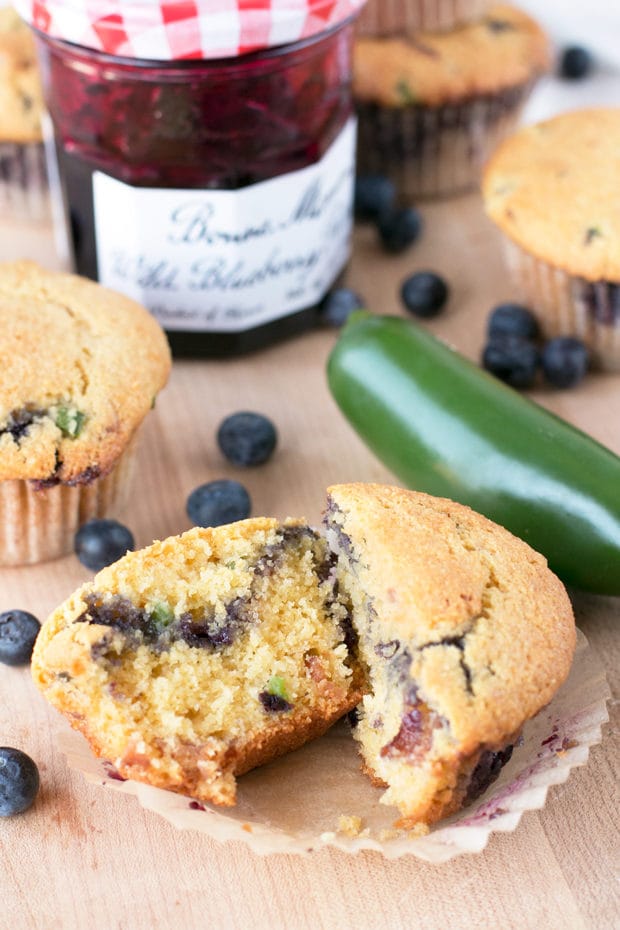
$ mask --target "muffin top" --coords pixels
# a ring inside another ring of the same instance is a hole
[[[43,108],[42,92],[36,58],[34,41],[30,30],[11,7],[0,8],[0,141],[24,143],[41,141],[40,121]]]
[[[355,42],[353,87],[356,99],[389,107],[403,107],[414,104],[439,105],[492,94],[523,84],[545,70],[549,63],[549,48],[547,38],[536,22],[524,13],[508,5],[495,5],[481,21],[447,33],[435,34],[421,32],[407,37],[391,38],[360,38]]]
[[[503,143],[491,159],[484,174],[483,191],[487,213],[510,238],[535,257],[569,273],[593,281],[620,282],[620,202],[618,198],[618,179],[620,175],[620,108],[573,111],[522,129]]]
[[[31,479],[47,483],[85,483],[109,471],[154,403],[158,391],[165,385],[170,369],[170,354],[163,331],[150,313],[134,301],[77,276],[49,272],[30,262],[0,263],[0,322],[2,333],[0,348],[0,479]]]
[[[575,627],[571,605],[562,583],[548,568],[545,558],[509,532],[467,507],[451,501],[396,487],[352,484],[329,487],[330,521],[340,527],[355,558],[353,568],[358,585],[364,592],[373,636],[406,652],[410,660],[409,674],[434,707],[450,724],[460,752],[470,753],[480,742],[499,745],[548,702],[569,673],[575,645]]]

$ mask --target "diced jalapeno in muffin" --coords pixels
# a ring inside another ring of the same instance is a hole
[[[166,603],[160,602],[153,606],[150,612],[150,618],[155,627],[162,630],[170,626],[173,622],[175,618],[174,612]]]
[[[55,421],[56,425],[66,437],[77,438],[82,430],[84,424],[86,420],[86,414],[72,406],[59,406],[55,413]]]
[[[288,701],[288,696],[286,690],[285,680],[280,676],[272,676],[269,681],[267,688],[268,693],[282,698]]]

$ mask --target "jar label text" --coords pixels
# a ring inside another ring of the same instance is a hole
[[[132,297],[149,308],[167,330],[236,332],[247,330],[318,303],[340,273],[348,257],[351,233],[356,121],[350,120],[320,161],[306,168],[237,190],[188,190],[132,187],[101,172],[93,173],[93,193],[99,282]]]

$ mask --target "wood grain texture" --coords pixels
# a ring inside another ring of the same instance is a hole
[[[618,667],[620,655],[620,599],[573,595],[578,621],[607,671],[614,696],[602,745],[594,749],[588,766],[574,772],[567,783],[552,790],[544,811],[527,813],[515,834],[494,836],[485,852],[433,867],[408,857],[391,863],[371,851],[354,857],[327,849],[304,859],[281,855],[262,860],[240,844],[220,845],[198,834],[182,833],[140,807],[134,799],[88,785],[68,768],[56,745],[56,734],[66,726],[35,691],[26,670],[0,667],[0,743],[24,748],[40,765],[43,787],[33,810],[0,823],[0,930],[146,930],[202,928],[286,928],[396,930],[400,928],[510,930],[607,929],[620,924],[620,902],[615,881],[620,863],[618,776]],[[237,477],[249,487],[256,514],[304,516],[318,521],[327,484],[347,480],[390,481],[390,476],[346,425],[327,392],[323,367],[335,334],[316,332],[253,356],[227,362],[196,361],[177,363],[170,383],[146,425],[140,454],[141,472],[126,519],[141,545],[188,528],[184,499],[195,485],[217,477]],[[407,255],[396,258],[380,254],[372,230],[358,229],[350,282],[378,312],[400,312],[398,289],[403,277],[419,269],[444,272],[453,288],[449,308],[431,328],[474,359],[480,354],[488,308],[512,295],[495,238],[475,196],[424,208],[425,236]],[[534,398],[620,452],[620,376],[591,376],[576,391],[537,391]],[[0,571],[0,611],[19,606],[43,617],[90,574],[71,557],[44,566]],[[256,409],[273,416],[281,440],[275,460],[260,469],[245,472],[225,464],[213,439],[222,416],[239,409]],[[0,227],[0,257],[27,255],[54,263],[49,235]]]

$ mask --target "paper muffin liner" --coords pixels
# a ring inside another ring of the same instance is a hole
[[[80,526],[90,519],[118,516],[127,504],[131,480],[135,467],[137,436],[135,435],[110,472],[87,483],[72,486],[60,484],[50,487],[38,489],[35,482],[24,480],[0,480],[0,566],[14,566],[32,564],[46,561],[66,555],[73,551],[74,535]]]
[[[461,854],[482,851],[494,832],[512,832],[525,811],[543,808],[550,787],[564,782],[572,769],[586,763],[590,747],[601,741],[601,725],[608,719],[606,705],[609,693],[603,670],[580,632],[571,675],[550,704],[527,724],[510,760],[495,783],[473,805],[432,828],[425,836],[397,831],[393,826],[399,815],[397,809],[378,803],[382,793],[360,772],[360,758],[347,725],[341,722],[315,742],[239,779],[237,805],[233,808],[218,808],[148,785],[121,780],[109,763],[95,758],[81,734],[63,732],[59,741],[71,768],[81,772],[89,781],[138,798],[144,808],[155,812],[179,829],[197,830],[218,841],[242,841],[258,854],[288,853],[305,854],[329,846],[351,853],[366,849],[378,851],[390,859],[409,854],[430,862],[442,862]]]
[[[0,142],[0,216],[4,219],[13,219],[29,221],[47,221],[51,215],[47,176],[45,150],[43,142],[24,143]]]
[[[373,103],[357,102],[359,122],[358,169],[359,174],[387,174],[395,183],[401,196],[410,200],[428,197],[448,196],[465,192],[479,185],[483,166],[494,149],[514,128],[535,81],[502,90],[495,95],[475,98],[459,103],[434,106],[415,104],[398,108],[390,108]]]
[[[608,371],[620,371],[620,283],[602,281],[590,282],[581,277],[570,274],[532,256],[504,235],[503,242],[507,263],[521,298],[536,314],[546,337],[565,336],[576,336],[588,346],[593,366]]]
[[[491,0],[370,0],[359,15],[357,27],[359,35],[376,36],[386,36],[423,31],[431,32],[446,31],[482,18],[491,4]]]

